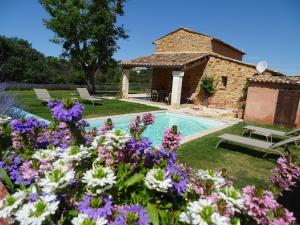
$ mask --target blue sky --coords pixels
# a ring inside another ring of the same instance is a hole
[[[260,60],[267,60],[270,68],[291,75],[300,75],[300,0],[294,0],[219,0],[211,1],[189,0],[128,0],[125,7],[125,16],[119,18],[119,23],[124,24],[130,39],[123,41],[119,41],[120,48],[115,55],[115,59],[128,59],[153,53],[154,47],[152,41],[180,27],[185,27],[214,36],[248,53],[243,61],[255,64]],[[58,56],[61,52],[61,47],[48,41],[54,34],[45,28],[42,21],[47,15],[37,0],[0,0],[0,35],[15,36],[28,40],[34,47],[46,55]]]

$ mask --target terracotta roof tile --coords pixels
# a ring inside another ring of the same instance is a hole
[[[300,77],[298,76],[270,76],[260,75],[253,77],[249,79],[249,80],[253,82],[268,83],[286,84],[295,85],[300,85]]]
[[[146,66],[153,67],[157,66],[176,67],[181,67],[187,64],[196,60],[201,59],[209,55],[208,53],[156,53],[151,55],[142,57],[127,61],[123,61],[122,60],[121,65],[126,66],[137,66],[144,67],[142,66],[148,67]]]

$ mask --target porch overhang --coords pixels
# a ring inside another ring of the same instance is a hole
[[[185,70],[201,64],[205,62],[207,62],[209,54],[205,53],[155,53],[148,56],[141,57],[131,60],[127,61],[123,61],[121,62],[121,66],[125,69],[131,69],[135,67],[159,68],[172,68],[175,70],[185,71]]]

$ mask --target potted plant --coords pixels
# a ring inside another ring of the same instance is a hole
[[[243,119],[244,117],[245,108],[246,104],[244,103],[243,103],[239,105],[238,113],[238,117],[239,119]]]
[[[208,98],[213,95],[216,91],[216,89],[217,83],[216,83],[214,78],[206,75],[201,79],[201,88],[203,92],[203,105],[208,105]]]

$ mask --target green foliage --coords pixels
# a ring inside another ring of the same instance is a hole
[[[7,173],[4,169],[0,168],[0,177],[2,181],[2,183],[3,181],[5,185],[6,183],[6,186],[11,194],[12,193],[14,192],[14,185],[11,180]]]
[[[149,215],[151,221],[153,225],[159,225],[159,219],[158,210],[157,210],[155,205],[148,203],[146,209]]]
[[[140,173],[135,173],[135,174],[125,181],[124,184],[125,187],[129,187],[133,185],[142,181],[143,181],[144,177],[144,174]]]
[[[213,95],[216,91],[216,86],[214,78],[206,75],[201,79],[201,87],[205,93],[209,95]]]
[[[107,68],[112,62],[112,55],[118,49],[117,40],[127,38],[123,26],[117,25],[117,17],[123,15],[123,5],[126,0],[114,0],[96,1],[82,0],[78,1],[70,0],[63,1],[59,0],[39,0],[42,5],[49,14],[50,18],[44,20],[46,26],[56,34],[52,41],[63,46],[64,50],[62,56],[71,59],[75,62],[82,68],[86,76],[89,88],[93,93],[95,90],[95,81],[94,77],[97,70]]]
[[[241,100],[246,100],[247,99],[247,95],[249,83],[249,82],[248,78],[244,85],[243,89],[243,93],[240,99]]]
[[[32,47],[32,45],[27,41],[22,39],[14,38],[9,38],[4,36],[0,36],[0,81],[12,81],[28,83],[67,83],[84,84],[84,75],[81,69],[74,66],[71,62],[66,60],[53,57],[46,57],[41,53]]]

